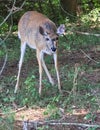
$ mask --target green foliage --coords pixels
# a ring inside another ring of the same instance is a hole
[[[27,93],[31,93],[30,94],[32,97],[37,99],[38,98],[37,91],[35,87],[36,84],[35,79],[36,79],[34,75],[32,75],[32,76],[27,78],[25,82],[26,88]]]
[[[99,25],[100,18],[99,13],[100,15],[100,8],[96,8],[92,10],[87,14],[83,15],[81,19],[83,23],[89,26],[89,25],[93,25],[94,23],[98,23]]]
[[[3,111],[4,114],[5,114],[5,118],[0,117],[0,130],[13,130],[14,129],[15,114],[14,113],[10,113],[10,110],[7,110],[7,111]],[[10,114],[9,113],[10,113]]]
[[[5,23],[1,26],[0,27],[0,34],[3,34],[7,32],[8,30],[8,26],[7,22],[3,22]],[[4,19],[4,18],[0,16],[0,23],[2,23]]]
[[[87,12],[93,9],[98,8],[100,7],[100,2],[97,0],[89,0],[91,1],[87,0],[82,0],[81,3],[82,1],[82,5],[81,5],[85,12]]]
[[[37,130],[52,130],[48,125],[44,125],[46,126],[38,127]]]
[[[12,28],[12,32],[14,32],[18,30],[18,25],[14,25]]]
[[[95,120],[96,116],[91,113],[89,113],[83,118],[86,120],[91,120],[93,123]]]
[[[37,91],[36,87],[36,84],[38,84],[34,81],[37,81],[34,79],[36,79],[34,75],[31,76],[30,76],[25,80],[25,84],[23,85],[22,86],[22,91],[21,89],[22,93],[23,94],[18,93],[20,94],[16,95],[16,100],[19,100],[19,95],[21,100],[21,105],[30,105],[30,106],[34,104],[35,104],[35,101],[36,103],[39,99],[38,89]]]
[[[1,49],[0,51],[0,56],[1,58],[4,54],[4,53]]]
[[[56,119],[60,118],[61,114],[59,108],[57,107],[53,104],[48,104],[45,112],[44,111],[44,115],[48,115],[49,117],[49,119]]]
[[[91,127],[93,128],[89,128],[86,130],[97,130],[97,127]]]

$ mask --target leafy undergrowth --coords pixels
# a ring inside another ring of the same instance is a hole
[[[53,120],[56,121],[54,126],[47,123],[46,125],[39,125],[37,129],[40,130],[66,130],[64,129],[73,130],[84,130],[88,127],[78,127],[74,125],[67,126],[61,124],[60,126],[55,124],[59,121],[62,123],[64,122],[71,123],[71,122],[78,123],[99,124],[100,126],[100,66],[100,49],[99,51],[100,38],[93,36],[87,36],[68,32],[65,37],[60,37],[58,60],[59,61],[60,75],[62,87],[62,94],[60,94],[57,88],[57,82],[54,64],[52,57],[46,55],[45,58],[46,63],[55,82],[55,84],[53,87],[49,82],[44,72],[43,77],[43,86],[41,98],[38,93],[39,76],[38,71],[38,66],[35,51],[31,49],[27,48],[26,54],[21,73],[20,80],[20,88],[17,94],[14,94],[14,89],[16,81],[16,77],[18,69],[18,63],[20,52],[20,41],[14,36],[7,39],[6,43],[7,53],[2,45],[0,52],[0,68],[2,67],[4,60],[6,52],[8,56],[6,65],[2,74],[1,73],[0,82],[0,120],[1,124],[0,126],[0,130],[6,130],[6,129],[10,130],[15,129],[14,127],[18,130],[22,129],[22,122],[26,120],[30,121],[31,120],[35,120],[44,122],[45,121],[49,121]],[[96,130],[96,127],[92,128],[88,128],[88,130]],[[14,126],[14,124],[15,120],[16,122]],[[20,120],[21,122],[17,122]],[[18,109],[23,108],[25,109]]]

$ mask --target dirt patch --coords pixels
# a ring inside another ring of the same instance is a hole
[[[91,128],[94,127],[99,126],[99,128],[95,129],[96,130],[100,130],[100,116],[100,112],[94,113],[92,113],[92,118],[87,118],[87,114],[89,114],[89,111],[88,111],[84,109],[73,109],[73,113],[71,114],[67,113],[63,113],[61,117],[62,118],[60,118],[56,120],[50,120],[48,115],[44,115],[45,109],[37,108],[24,108],[24,110],[21,110],[21,107],[20,110],[21,111],[16,110],[15,115],[15,121],[16,119],[14,126],[14,130],[38,130],[38,128],[45,128],[42,130],[50,130],[48,129],[57,130],[87,130],[90,126]],[[2,116],[6,118],[6,115],[5,114]]]
[[[56,120],[45,120],[50,118],[49,117],[44,115],[43,112],[44,114],[45,109],[30,109],[29,107],[29,109],[16,113],[16,126],[19,126],[20,129],[17,130],[19,130],[23,128],[24,126],[24,128],[28,128],[28,130],[35,130],[40,127],[43,128],[45,128],[45,130],[50,130],[48,129],[57,130],[86,130],[89,126],[96,125],[100,125],[100,113],[94,113],[94,119],[91,118],[87,119],[86,116],[88,113],[89,112],[83,109],[79,110],[73,110],[73,114],[64,113],[60,119]],[[22,116],[26,117],[22,120]],[[99,128],[95,130],[100,130],[100,128]],[[87,126],[88,124],[88,127]]]
[[[53,130],[85,130],[88,128],[85,126],[71,125],[63,125],[64,121],[66,123],[73,123],[73,122],[78,124],[80,123],[93,125],[97,124],[100,125],[100,113],[94,113],[95,117],[92,122],[92,119],[85,119],[85,117],[88,112],[84,110],[85,111],[79,110],[80,111],[73,110],[77,112],[75,114],[75,112],[71,115],[67,113],[64,113],[60,119],[50,123],[50,121],[46,122],[45,121],[47,117],[43,114],[45,110],[46,109],[29,109],[31,108],[16,112],[16,116],[15,129],[13,130],[20,130],[23,128],[23,124],[24,120],[30,123],[31,120],[33,123],[33,124],[37,122],[37,126],[38,125],[42,127],[48,126]],[[59,57],[60,68],[61,66],[67,65],[74,66],[75,64],[75,63],[87,65],[92,67],[95,69],[90,73],[86,72],[82,72],[80,75],[80,78],[85,77],[89,83],[96,84],[100,82],[100,70],[99,68],[95,68],[96,64],[95,60],[96,61],[99,62],[100,60],[100,51],[89,51],[85,52],[91,59],[89,58],[80,51],[75,52],[77,51],[68,52],[62,51],[62,53]],[[7,62],[6,66],[0,78],[1,81],[5,76],[12,76],[17,75],[18,67],[18,61],[13,61],[15,62]],[[33,59],[30,59],[27,64],[23,64],[23,68],[21,74],[22,77],[25,78],[30,70],[35,67],[38,67],[37,60],[34,61],[34,63],[33,63]],[[30,128],[27,130],[35,130],[36,128],[37,127],[29,124],[28,124]],[[3,59],[0,59],[0,68],[2,67],[3,63]],[[39,122],[41,122],[44,124],[39,124]],[[52,123],[55,123],[55,125],[52,125]],[[61,124],[56,124],[60,122]],[[38,75],[38,72],[35,73]],[[50,63],[53,64],[53,62]],[[97,129],[100,130],[100,128]],[[46,127],[45,130],[47,129]],[[38,68],[37,69],[38,71]]]
[[[82,64],[86,65],[95,66],[95,65],[98,61],[99,64],[100,60],[100,51],[92,51],[92,49],[88,51],[85,51],[81,49],[77,51],[75,51],[67,52],[63,50],[61,56],[59,58],[59,63],[62,65],[66,65],[67,64],[72,66],[76,63]]]
[[[42,113],[44,113],[45,109],[38,108],[34,109],[30,108],[29,109],[21,110],[23,111],[16,112],[15,119],[17,120],[21,120],[19,121],[24,120],[31,120],[29,121],[33,120],[34,121],[39,120],[43,120],[46,116]]]

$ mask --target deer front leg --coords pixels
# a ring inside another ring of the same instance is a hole
[[[55,67],[57,76],[58,84],[58,88],[61,93],[61,86],[59,73],[58,66],[57,53],[57,52],[53,55],[54,59]]]
[[[37,51],[37,57],[39,68],[39,95],[41,95],[42,87],[42,56],[43,56],[41,52],[38,50]]]
[[[24,56],[26,47],[26,43],[24,42],[25,43],[21,43],[21,51],[19,63],[19,67],[18,71],[17,80],[15,88],[14,93],[16,93],[18,89],[19,83],[20,74],[22,66]]]
[[[54,82],[46,66],[44,59],[44,55],[43,54],[42,61],[42,65],[46,73],[49,80],[52,85],[54,85]]]

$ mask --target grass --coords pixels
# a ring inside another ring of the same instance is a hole
[[[8,112],[12,110],[14,106],[13,107],[13,103],[16,103],[18,107],[26,106],[30,107],[34,106],[45,107],[46,109],[45,113],[43,114],[48,114],[50,118],[51,119],[55,119],[60,118],[61,114],[59,110],[59,107],[63,109],[67,112],[72,113],[73,109],[73,105],[74,106],[80,109],[88,109],[93,112],[99,110],[100,108],[100,97],[99,92],[100,90],[99,85],[100,87],[100,82],[95,82],[94,80],[94,85],[86,76],[86,74],[90,75],[94,73],[95,70],[99,68],[98,64],[95,63],[87,58],[85,55],[81,57],[82,53],[78,53],[82,48],[86,53],[90,51],[92,47],[99,44],[100,42],[100,38],[94,36],[90,36],[78,35],[74,33],[70,34],[69,32],[66,36],[67,40],[63,37],[60,37],[59,52],[60,73],[61,81],[62,85],[63,95],[58,93],[57,85],[53,86],[47,82],[49,81],[44,73],[43,77],[43,81],[44,87],[43,86],[42,96],[40,97],[38,93],[38,68],[35,53],[36,52],[28,48],[26,53],[22,71],[21,73],[20,82],[21,89],[19,90],[17,94],[14,94],[14,87],[16,82],[17,68],[20,52],[20,42],[17,37],[11,37],[7,39],[5,44],[7,49],[8,55],[8,59],[4,71],[1,76],[0,81],[0,109],[4,112]],[[56,82],[56,75],[54,67],[52,58],[50,56],[46,57],[46,61],[48,65],[47,65],[54,78]],[[6,52],[4,50],[3,46],[0,46],[3,48],[0,50],[0,54],[1,64]],[[98,56],[96,60],[99,62],[100,60]],[[79,69],[77,73],[75,69]],[[7,119],[12,121],[12,117],[11,119]],[[93,54],[95,53],[97,52],[93,52]],[[95,56],[94,54],[94,58],[95,60]]]

